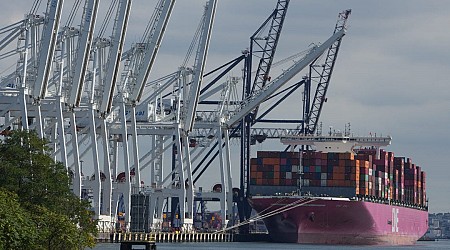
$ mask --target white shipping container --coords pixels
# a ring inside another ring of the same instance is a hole
[[[286,172],[286,179],[292,179],[292,172]]]
[[[327,180],[327,173],[321,173],[321,180]]]
[[[326,187],[327,185],[327,180],[321,180],[321,185],[322,187]]]

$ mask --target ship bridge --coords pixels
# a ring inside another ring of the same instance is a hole
[[[340,153],[345,152],[352,152],[356,147],[363,148],[376,148],[385,147],[391,144],[392,136],[374,136],[358,137],[348,136],[341,133],[336,133],[329,135],[286,135],[279,138],[282,144],[294,146],[297,145],[306,145],[315,147],[317,151],[328,152],[336,152]]]

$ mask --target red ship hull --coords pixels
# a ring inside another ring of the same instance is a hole
[[[366,201],[335,198],[311,198],[283,196],[281,197],[253,197],[250,201],[253,208],[261,215],[273,212],[275,214],[264,219],[265,224],[273,241],[278,242],[283,242],[313,244],[335,244],[368,245],[412,245],[427,232],[428,224],[428,211],[393,205]]]

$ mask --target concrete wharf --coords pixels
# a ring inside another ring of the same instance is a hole
[[[97,242],[108,243],[122,243],[127,242],[139,244],[137,242],[169,243],[184,242],[233,242],[233,236],[231,233],[215,232],[161,232],[143,233],[133,232],[131,233],[100,233],[97,239]]]

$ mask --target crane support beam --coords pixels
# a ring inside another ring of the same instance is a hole
[[[80,35],[78,40],[75,65],[73,78],[71,90],[68,103],[69,105],[78,106],[80,102],[83,88],[85,80],[86,71],[88,63],[94,31],[95,22],[96,22],[99,0],[88,0],[88,1],[84,10],[81,26]]]
[[[271,18],[271,25],[267,37],[263,40],[265,40],[264,46],[261,52],[262,54],[256,73],[254,81],[252,88],[252,92],[258,91],[263,88],[268,81],[270,69],[272,64],[276,49],[283,25],[288,7],[289,3],[289,0],[279,0],[276,8],[268,20]],[[251,37],[252,42],[257,42],[256,34]]]
[[[129,100],[134,103],[140,101],[144,87],[152,68],[158,52],[160,44],[162,40],[175,3],[175,0],[166,0],[163,4],[161,10],[154,23],[156,26],[152,28],[151,32],[151,36],[148,41],[149,42],[147,46],[145,55],[140,68],[138,70],[136,82],[130,97],[129,96]]]
[[[184,130],[188,132],[192,130],[194,123],[196,110],[197,110],[198,103],[203,77],[203,73],[206,62],[207,55],[208,51],[212,28],[214,21],[215,13],[217,4],[217,0],[210,0],[205,8],[205,17],[202,32],[200,38],[199,49],[196,56],[196,63],[194,71],[194,78],[190,88],[189,99],[187,99],[187,112],[185,117]]]
[[[243,104],[231,117],[226,123],[229,128],[240,121],[255,108],[269,97],[285,84],[297,74],[323,53],[327,49],[334,43],[345,35],[345,28],[333,34],[328,40],[327,40],[322,44],[318,46],[316,45],[311,49],[307,55],[297,62],[276,79],[274,80],[267,86],[265,88],[246,99]]]
[[[322,108],[324,103],[326,99],[326,94],[330,81],[333,70],[337,57],[341,42],[341,39],[338,39],[329,47],[325,61],[323,65],[322,72],[319,73],[319,77],[318,84],[310,111],[309,111],[305,120],[306,122],[306,127],[305,134],[314,134],[317,126]],[[345,29],[346,22],[352,10],[345,10],[339,14],[339,17],[335,27],[335,33]],[[311,72],[316,70],[314,66],[311,66]]]
[[[43,30],[43,34],[42,38],[40,42],[40,54],[38,60],[38,67],[36,79],[34,83],[34,90],[33,97],[37,99],[45,98],[46,91],[51,67],[54,55],[56,45],[57,37],[60,21],[62,11],[63,1],[57,0],[51,0],[49,3],[48,13],[45,19],[45,24]]]
[[[100,108],[100,111],[108,113],[111,109],[113,96],[118,74],[121,55],[125,38],[126,31],[128,23],[130,10],[131,6],[131,0],[119,0],[119,6],[117,14],[117,22],[114,28],[114,33],[111,42],[111,46],[109,50],[109,55],[108,57],[109,61],[104,79],[102,79],[104,88],[104,93]]]

